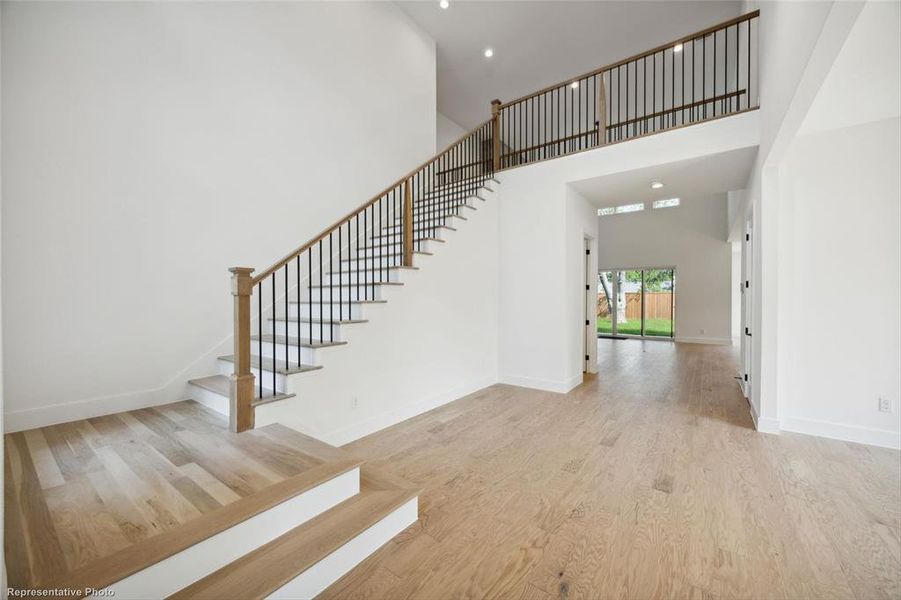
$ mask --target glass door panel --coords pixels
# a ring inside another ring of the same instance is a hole
[[[649,269],[643,271],[643,309],[644,323],[643,332],[645,336],[654,337],[673,337],[674,331],[674,272],[670,269]]]
[[[618,334],[638,336],[642,335],[642,271],[638,270],[616,271],[616,280],[618,285],[617,296],[616,324]]]
[[[615,275],[615,271],[601,271],[598,276],[597,332],[600,335],[613,335],[614,333],[615,299],[614,283]]]

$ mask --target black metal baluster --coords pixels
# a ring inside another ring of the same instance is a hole
[[[284,267],[284,276],[285,280],[284,285],[284,299],[286,315],[285,320],[285,364],[287,369],[290,364],[289,354],[290,346],[288,339],[289,335],[289,331],[287,315],[289,288],[288,281],[289,276],[288,267],[288,263],[286,263]],[[276,312],[275,305],[273,302],[273,334],[276,328],[275,325]],[[273,373],[275,372],[276,366],[276,361],[273,355]],[[275,391],[275,386],[273,386],[273,391]],[[260,367],[262,370],[262,361]]]
[[[298,303],[298,308],[296,320],[297,352],[297,364],[299,368],[301,364],[301,352],[300,348],[301,330],[301,321],[299,307]],[[296,258],[296,288],[295,297],[299,303],[301,290],[301,254],[298,254]],[[288,303],[286,299],[285,330],[288,331],[289,313],[287,309]]]

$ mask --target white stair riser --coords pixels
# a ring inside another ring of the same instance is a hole
[[[133,574],[109,586],[115,593],[116,600],[125,600],[167,597],[249,553],[359,493],[360,469],[356,468],[322,483],[279,504]],[[104,595],[93,595],[89,598],[108,598]]]
[[[423,226],[414,230],[414,240],[418,240],[426,238],[445,239],[450,230],[435,226]],[[373,237],[373,243],[377,244],[388,243],[393,241],[392,235],[397,237],[393,239],[399,239],[403,231],[399,228],[392,228],[379,235]]]
[[[273,389],[273,372],[266,370],[261,370],[253,366],[251,370],[255,377],[254,391],[254,395],[259,394],[258,386],[262,376],[263,387],[270,390]],[[234,370],[234,363],[229,361],[221,360],[217,360],[218,369],[220,374],[227,375],[231,375]],[[286,377],[279,373],[275,373],[275,390],[282,391],[286,389]]]
[[[329,304],[330,299],[333,304],[341,303],[344,308],[344,313],[347,313],[347,302],[359,300],[379,300],[383,298],[382,288],[377,284],[350,286],[334,286],[330,287],[306,289],[302,290],[302,300],[309,300],[316,304],[321,301],[325,304]]]
[[[366,284],[376,283],[384,281],[396,282],[400,280],[401,269],[391,269],[386,273],[383,271],[349,271],[345,269],[340,273],[332,273],[327,276],[325,283],[334,285],[343,284],[354,286],[359,284],[361,288]]]
[[[465,221],[464,219],[454,217],[436,218],[434,221],[420,222],[416,224],[416,238],[431,237],[435,237],[438,232],[446,232],[447,230],[440,229],[444,226],[459,228]],[[399,224],[387,227],[383,230],[383,234],[389,234],[395,232],[402,232],[403,226]]]
[[[298,332],[300,333],[299,337],[316,341],[322,341],[322,339],[331,340],[331,336],[335,336],[333,341],[338,341],[342,340],[342,326],[338,324],[329,325],[328,323],[323,323],[321,328],[319,322],[304,322],[277,320],[269,320],[269,332],[278,335],[288,335],[292,337],[298,337]]]
[[[223,415],[228,416],[229,410],[229,399],[225,396],[223,396],[205,388],[190,383],[191,398],[209,408]]]
[[[261,355],[268,358],[274,357],[280,360],[285,360],[286,352],[286,345],[277,343],[273,347],[273,343],[264,341],[261,348],[257,345],[260,343],[256,340],[251,340],[251,352],[256,355]],[[292,363],[297,363],[299,355],[301,364],[317,364],[315,358],[317,349],[302,346],[299,348],[295,345],[287,345],[287,351],[288,361]],[[264,380],[264,387],[266,385]]]
[[[416,522],[418,515],[418,498],[413,498],[402,505],[359,534],[274,592],[268,598],[273,600],[284,599],[312,598],[324,590],[409,526]]]
[[[392,257],[376,257],[358,260],[354,259],[341,264],[346,267],[352,270],[358,269],[380,269],[386,273],[389,267],[402,265],[402,256],[394,256]],[[414,261],[417,259],[414,254]]]
[[[374,257],[402,253],[403,249],[402,245],[391,244],[386,246],[378,246],[369,248],[361,249],[359,253],[359,258]],[[431,252],[434,251],[436,246],[440,244],[429,240],[421,239],[416,244],[416,250]],[[352,255],[347,257],[357,259],[357,252]]]
[[[310,318],[318,320],[343,319],[350,319],[355,320],[363,318],[363,305],[357,304],[350,304],[344,303],[340,305],[334,303],[330,305],[327,302],[322,304],[301,302],[301,303],[288,303],[288,318]]]

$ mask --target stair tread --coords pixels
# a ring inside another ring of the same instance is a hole
[[[414,228],[414,235],[416,232],[431,231],[437,229],[445,229],[451,231],[457,231],[457,229],[453,227],[444,225],[437,225],[430,227]],[[402,234],[399,232],[397,233],[383,233],[372,237],[372,239],[376,239],[380,238],[389,237],[399,236]],[[425,239],[437,239],[435,238],[422,238]]]
[[[262,356],[262,370],[271,372],[274,368],[276,373],[284,375],[288,375],[312,371],[321,369],[322,365],[316,365],[302,364],[298,366],[294,363],[287,363],[282,359],[276,359],[274,362],[272,358]],[[261,363],[261,357],[255,355],[251,355],[251,366],[260,368]],[[234,355],[218,356],[219,360],[234,363]]]
[[[69,589],[104,588],[148,566],[155,564],[221,532],[361,465],[361,461],[346,457],[336,460],[323,461],[296,475],[283,480],[175,527],[148,538],[141,542],[125,548],[68,573],[47,587]],[[267,431],[266,426],[256,431]]]
[[[258,335],[255,334],[251,336],[251,340],[260,340],[265,343],[272,343],[273,341],[277,344],[285,344],[287,339],[287,344],[293,346],[300,345],[301,347],[314,348],[320,348],[344,345],[348,343],[344,341],[316,341],[303,338],[298,339],[298,337],[268,334]]]
[[[341,283],[339,284],[334,284],[330,285],[326,284],[322,285],[302,286],[301,289],[339,288],[353,288],[357,287],[357,283]],[[378,282],[365,282],[368,285],[404,286],[404,282],[383,281]],[[344,271],[344,273],[348,273],[351,271]],[[363,285],[362,281],[359,285]]]
[[[299,319],[295,317],[285,318],[280,316],[273,318],[269,318],[270,321],[297,323],[311,323],[318,324],[318,323],[339,325],[367,323],[369,319],[311,319],[304,317]]]
[[[216,599],[228,597],[245,598],[265,598],[401,506],[419,494],[419,490],[411,487],[401,488],[386,485],[378,475],[367,475],[368,466],[361,467],[361,490],[359,494],[345,501],[172,595],[170,599]]]
[[[371,260],[376,259],[383,257],[403,256],[403,253],[394,253],[390,254],[384,254],[377,256],[363,257],[362,255],[359,259],[355,258],[346,259],[342,259],[341,262],[346,262]],[[413,251],[413,255],[432,255],[432,252],[422,251]]]
[[[366,272],[390,270],[394,269],[407,270],[419,270],[419,267],[414,266],[396,265],[384,267],[379,268],[379,267],[360,269],[344,269],[339,272],[337,271],[330,271],[328,275],[336,275],[360,272]]]
[[[361,304],[382,303],[386,303],[386,300],[344,300],[340,303],[345,304]],[[317,301],[315,302],[306,301],[289,300],[288,303],[291,304],[311,304],[316,305],[321,303]],[[322,302],[323,305],[330,304],[326,300]],[[333,302],[333,304],[338,304],[337,302]],[[377,270],[383,270],[381,269],[374,269]]]
[[[358,249],[365,250],[376,248],[397,247],[402,245],[402,240],[398,239],[396,242],[392,242],[381,244],[362,246]],[[446,241],[438,238],[430,237],[421,237],[419,238],[414,238],[414,242],[425,241],[440,243],[446,243]],[[396,234],[399,239],[401,234]],[[374,239],[381,236],[373,236]],[[391,237],[390,234],[386,237]]]
[[[212,392],[228,398],[230,394],[230,381],[227,375],[218,374],[210,376],[189,380],[189,384],[195,385]],[[255,398],[255,401],[251,404],[256,404],[260,401],[266,403],[289,398],[294,397],[296,394],[280,393],[264,387],[261,396]],[[254,385],[254,393],[256,394],[260,392],[258,385]]]

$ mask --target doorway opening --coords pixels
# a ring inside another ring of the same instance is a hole
[[[671,340],[675,338],[675,267],[656,267],[650,268],[600,270],[598,274],[597,297],[597,323],[597,337],[666,339]]]

